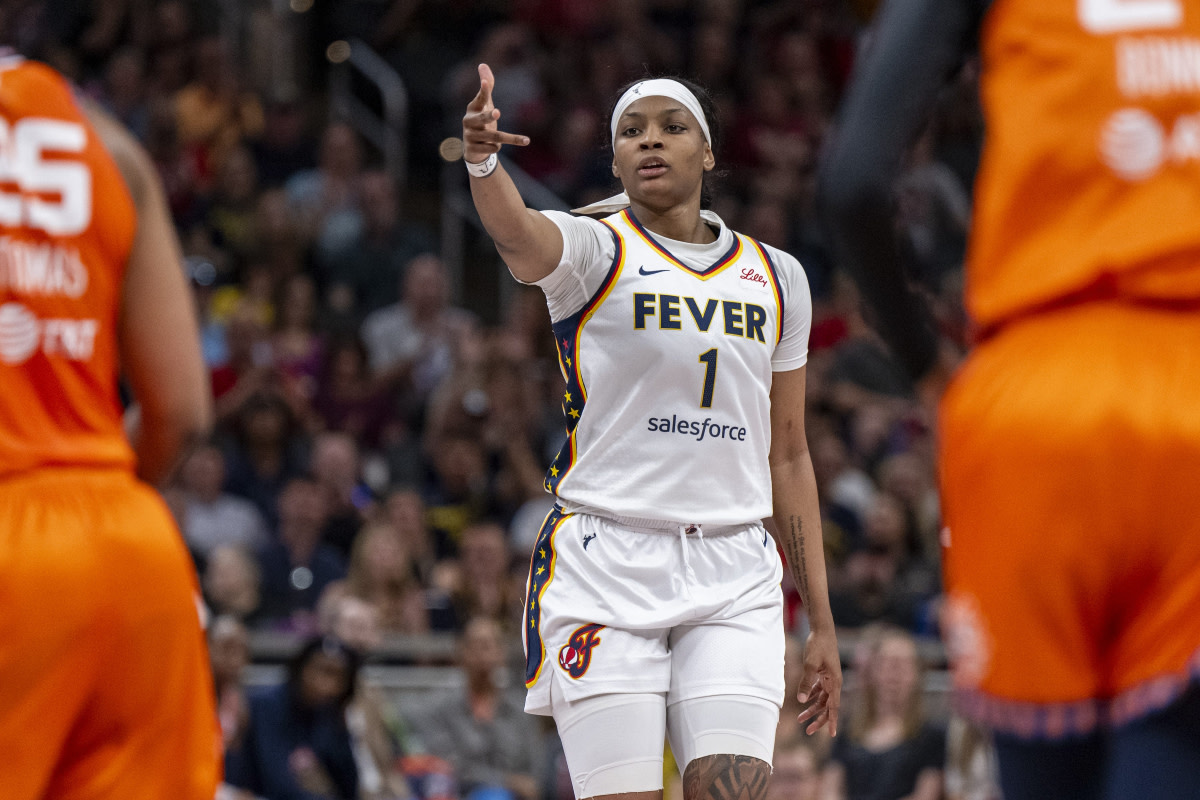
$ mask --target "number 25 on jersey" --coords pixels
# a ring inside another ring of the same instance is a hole
[[[71,236],[84,232],[90,223],[92,214],[92,175],[85,163],[57,157],[46,158],[48,154],[81,154],[87,145],[87,134],[82,125],[61,120],[28,117],[11,124],[0,117],[0,228],[29,227],[56,236]]]

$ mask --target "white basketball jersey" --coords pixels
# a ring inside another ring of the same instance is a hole
[[[687,263],[666,248],[672,243],[657,240],[626,210],[602,220],[612,238],[615,254],[600,285],[578,311],[553,323],[560,365],[568,384],[563,403],[569,438],[548,471],[546,485],[568,510],[581,508],[612,516],[721,525],[758,520],[773,513],[768,457],[771,442],[769,397],[774,356],[785,331],[784,319],[801,320],[803,342],[792,342],[789,360],[775,369],[793,369],[805,363],[811,309],[806,279],[796,260],[724,228],[720,240],[729,247],[710,264]],[[789,301],[802,304],[787,314]]]

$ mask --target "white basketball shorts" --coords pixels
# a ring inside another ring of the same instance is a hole
[[[714,528],[696,525],[610,519],[583,513],[568,514],[556,505],[543,524],[533,554],[525,602],[526,712],[550,715],[550,680],[554,680],[568,702],[606,693],[666,693],[667,705],[694,698],[728,694],[755,696],[781,707],[784,693],[784,637],[781,587],[782,565],[774,542],[760,523]]]

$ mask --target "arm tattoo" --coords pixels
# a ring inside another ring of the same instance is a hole
[[[687,764],[683,778],[684,790],[684,800],[765,800],[771,768],[764,760],[744,755],[722,755],[701,756]]]
[[[811,608],[808,574],[804,537],[802,531],[802,522],[800,516],[794,515],[790,518],[788,532],[784,539],[785,554],[806,611]]]

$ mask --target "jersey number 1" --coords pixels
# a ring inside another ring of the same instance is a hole
[[[710,408],[712,403],[717,367],[717,360],[718,352],[717,348],[713,348],[699,356],[698,361],[706,365],[701,404],[700,408]]]

